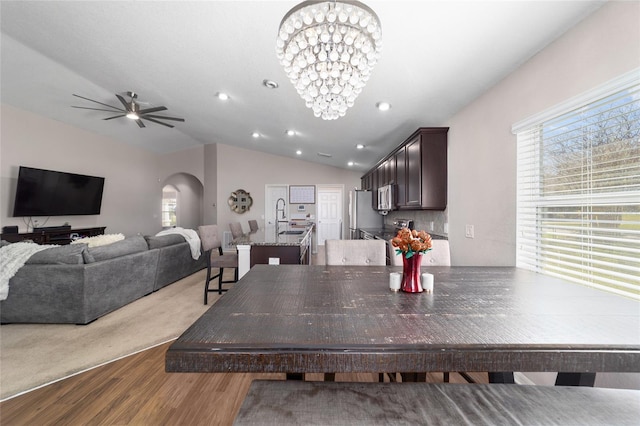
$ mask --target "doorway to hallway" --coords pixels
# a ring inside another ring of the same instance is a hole
[[[324,246],[325,240],[330,239],[341,239],[343,231],[343,213],[344,185],[317,185],[317,242],[319,246]]]

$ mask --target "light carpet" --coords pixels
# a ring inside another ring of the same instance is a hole
[[[43,385],[140,351],[178,337],[220,297],[217,293],[210,293],[208,306],[203,305],[203,294],[206,269],[194,274],[127,305],[86,325],[48,324],[9,324],[0,326],[0,401]]]

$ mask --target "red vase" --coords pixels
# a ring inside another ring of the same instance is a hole
[[[403,276],[401,288],[402,291],[412,293],[418,293],[423,291],[420,280],[421,276],[421,266],[422,254],[417,253],[409,258],[403,257]]]

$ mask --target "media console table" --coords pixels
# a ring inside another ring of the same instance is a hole
[[[89,237],[104,234],[105,227],[95,227],[93,228],[65,229],[51,229],[28,233],[4,233],[0,235],[0,239],[10,242],[18,242],[28,240],[30,240],[38,244],[49,244],[66,245],[73,241],[72,236],[80,238],[85,237]]]

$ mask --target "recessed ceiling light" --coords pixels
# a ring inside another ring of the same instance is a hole
[[[252,135],[253,138],[259,138],[260,134],[257,132],[253,132]]]
[[[264,86],[270,89],[275,89],[279,87],[279,84],[276,82],[271,80],[265,79],[262,83]]]
[[[358,144],[357,143],[356,148],[360,150],[360,149],[364,149],[365,147],[365,145],[363,144]]]
[[[354,164],[354,162],[353,161],[349,161],[347,164],[349,165],[347,166],[353,166]]]
[[[378,102],[376,105],[379,110],[382,111],[388,111],[391,107],[391,105],[389,103],[385,102]]]
[[[302,151],[301,150],[297,150],[296,153],[297,155],[301,155],[302,153]]]
[[[290,129],[286,131],[286,134],[289,136],[293,136],[297,133],[293,130]]]
[[[216,95],[219,99],[225,101],[229,99],[229,95],[223,92],[218,92]]]

